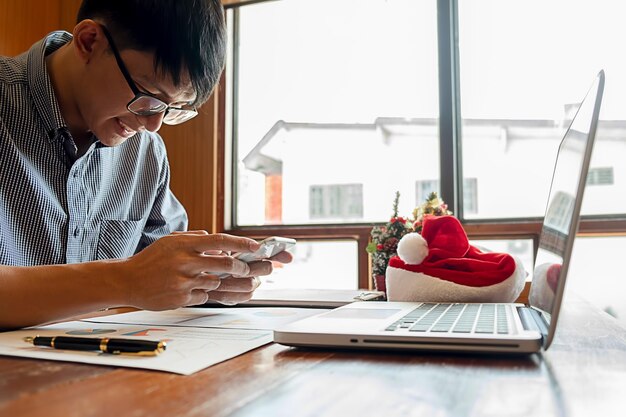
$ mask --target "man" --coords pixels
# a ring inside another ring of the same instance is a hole
[[[209,298],[229,305],[249,299],[259,282],[256,276],[272,273],[271,261],[260,261],[247,264],[232,258],[229,253],[254,251],[259,245],[251,239],[201,231],[182,232],[187,228],[187,214],[169,189],[169,168],[163,142],[156,132],[162,123],[179,124],[196,115],[195,108],[206,101],[216,84],[224,65],[226,38],[223,11],[219,0],[84,0],[73,33],[54,32],[16,58],[0,57],[0,329],[9,329],[44,323],[116,306],[131,306],[144,309],[159,310],[205,303]],[[290,254],[282,253],[276,260],[290,262]],[[217,273],[227,273],[233,276],[219,280]]]

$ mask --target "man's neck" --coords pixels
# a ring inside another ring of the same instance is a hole
[[[92,135],[84,121],[74,94],[75,88],[73,68],[75,68],[74,57],[72,53],[72,43],[70,42],[52,53],[46,57],[46,67],[63,117],[78,149],[78,154],[81,155],[86,151],[92,142]]]

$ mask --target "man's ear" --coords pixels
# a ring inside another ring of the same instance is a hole
[[[105,51],[108,46],[108,44],[101,28],[98,23],[89,19],[87,19],[80,22],[74,27],[73,34],[73,38],[74,50],[77,56],[84,64],[88,64],[92,60],[94,56]]]

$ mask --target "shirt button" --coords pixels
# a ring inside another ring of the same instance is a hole
[[[77,227],[75,228],[73,233],[74,237],[78,237],[80,233],[80,231],[79,227]]]

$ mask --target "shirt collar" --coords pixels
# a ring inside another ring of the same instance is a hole
[[[32,97],[37,111],[40,115],[47,133],[51,141],[61,139],[60,130],[67,130],[67,125],[61,114],[61,110],[55,95],[49,75],[46,68],[45,57],[70,41],[73,37],[70,33],[63,31],[56,31],[51,33],[43,39],[33,45],[28,52],[27,63],[27,75]]]

